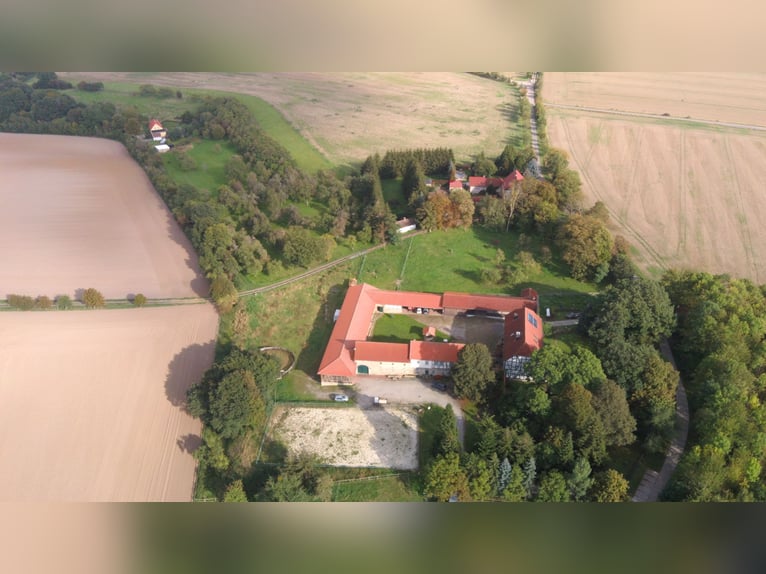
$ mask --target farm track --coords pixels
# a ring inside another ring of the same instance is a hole
[[[386,246],[388,244],[384,243],[361,251],[356,252],[311,269],[298,275],[264,286],[239,292],[237,297],[241,297],[263,293],[286,286],[322,272],[330,269],[334,267],[370,253]],[[424,231],[417,231],[408,235],[408,239],[424,233]]]
[[[589,186],[596,198],[604,203],[610,215],[616,222],[620,223],[627,234],[643,247],[647,255],[657,264],[660,269],[664,269],[667,267],[661,255],[643,238],[641,234],[631,227],[621,215],[608,205],[588,174],[583,168],[582,164],[575,153],[572,151],[572,158],[577,166],[578,170],[585,181]],[[562,121],[562,125],[568,144],[569,150],[575,149],[569,125],[566,121]]]
[[[680,121],[695,124],[703,124],[713,126],[747,130],[766,131],[766,126],[754,124],[746,124],[731,122],[724,122],[711,120],[673,116],[666,116],[659,114],[623,111],[619,110],[563,104],[559,104],[545,101],[544,103],[547,107],[604,114],[655,119],[672,122]]]

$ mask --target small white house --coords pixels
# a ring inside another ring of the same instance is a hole
[[[164,153],[168,151],[169,151],[170,147],[166,144],[159,144],[161,145],[156,145],[154,146],[156,150],[160,153]]]
[[[416,229],[417,225],[415,220],[408,218],[404,218],[396,222],[398,230],[397,229],[398,233],[402,234],[407,233]]]

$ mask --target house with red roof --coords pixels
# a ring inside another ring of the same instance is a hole
[[[542,341],[542,322],[537,315],[537,293],[532,289],[525,289],[521,297],[498,295],[478,295],[450,292],[442,294],[382,290],[367,284],[358,284],[352,281],[340,310],[318,370],[322,385],[353,384],[353,377],[360,375],[395,376],[421,376],[448,375],[464,344],[432,341],[412,341],[405,343],[376,342],[368,340],[376,313],[408,313],[421,314],[425,311],[454,315],[462,311],[468,317],[472,313],[494,314],[500,319],[511,314],[522,315],[528,311],[539,320],[540,332],[528,336],[535,345]],[[431,340],[436,333],[434,327],[426,327],[423,334]],[[518,352],[531,352],[533,346]]]
[[[464,189],[463,186],[464,182],[460,180],[450,180],[448,184],[448,190]]]
[[[167,137],[167,133],[165,129],[160,122],[156,119],[151,119],[149,122],[149,130],[151,134],[154,141],[161,141]]]

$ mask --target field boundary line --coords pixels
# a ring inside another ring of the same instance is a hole
[[[321,265],[295,276],[275,282],[271,284],[256,288],[238,292],[238,298],[250,295],[254,295],[264,293],[288,285],[330,269],[339,265],[353,260],[385,247],[390,243],[383,243],[345,256]],[[425,232],[421,230],[410,234],[410,239]]]
[[[732,122],[726,122],[686,117],[655,114],[640,112],[632,112],[613,109],[599,108],[566,104],[558,104],[546,101],[544,103],[547,107],[604,114],[633,117],[638,117],[656,119],[667,121],[680,121],[695,124],[703,124],[713,126],[759,131],[766,131],[766,126],[754,124],[744,124]]]

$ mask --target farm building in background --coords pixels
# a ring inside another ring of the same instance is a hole
[[[431,341],[411,341],[407,343],[374,342],[367,340],[375,313],[421,313],[433,312],[441,314],[492,317],[505,321],[503,361],[519,356],[527,357],[542,345],[542,320],[538,314],[538,295],[533,289],[524,289],[520,297],[501,295],[479,295],[451,292],[440,294],[382,290],[369,285],[352,281],[341,308],[318,370],[322,385],[352,384],[354,375],[398,376],[447,376],[465,344]],[[431,339],[435,333],[426,328],[423,334]]]
[[[159,142],[163,142],[167,136],[167,132],[160,122],[155,119],[151,119],[149,123],[149,130],[151,134],[153,140]]]

